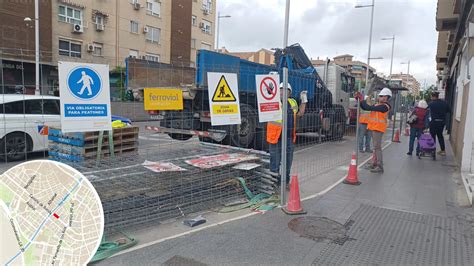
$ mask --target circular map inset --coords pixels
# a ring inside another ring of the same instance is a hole
[[[90,261],[98,248],[102,238],[104,227],[104,218],[102,206],[99,196],[89,180],[82,174],[73,168],[65,164],[47,160],[37,160],[20,164],[8,170],[0,176],[0,231],[2,235],[0,242],[0,263],[4,265],[54,265],[58,264],[67,265],[85,265]]]

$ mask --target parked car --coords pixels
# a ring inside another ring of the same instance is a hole
[[[41,134],[44,130],[44,125],[60,127],[60,106],[59,97],[15,94],[1,94],[0,99],[0,156],[9,160],[20,160],[24,159],[27,153],[46,150],[48,145],[47,134]]]
[[[27,153],[47,150],[48,146],[47,132],[45,126],[60,128],[61,124],[60,111],[60,98],[56,96],[11,94],[0,94],[0,158],[12,161],[16,161],[25,159]],[[112,116],[112,121],[118,119],[130,124],[132,122],[127,118]]]

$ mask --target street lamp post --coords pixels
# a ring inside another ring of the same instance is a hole
[[[375,5],[375,0],[372,0],[372,4],[370,5],[356,5],[355,8],[360,8],[371,7],[371,17],[369,29],[369,40],[368,49],[367,64],[366,75],[365,90],[367,89],[369,76],[370,68],[371,43],[372,41],[373,22]],[[358,166],[359,158],[359,122],[360,108],[360,104],[361,103],[357,102],[357,108],[356,129],[356,163]]]
[[[383,38],[380,40],[392,40],[392,45],[391,56],[390,71],[389,80],[393,79],[392,78],[392,71],[393,63],[394,51],[395,35],[391,35],[393,36],[389,38]]]
[[[40,95],[40,82],[39,59],[40,55],[39,48],[39,5],[38,0],[35,0],[35,19],[34,17],[35,25],[35,76],[35,95]],[[28,24],[33,20],[29,17],[25,17],[27,18],[24,18],[24,22]]]
[[[216,50],[220,49],[219,48],[219,41],[220,27],[221,27],[220,23],[220,19],[223,18],[229,18],[232,16],[228,15],[222,15],[221,17],[220,12],[218,12],[217,21],[217,26],[216,43]]]
[[[400,64],[406,64],[408,65],[407,74],[407,79],[406,84],[407,82],[407,87],[410,93],[411,93],[410,88],[408,84],[410,79],[409,80],[410,70],[410,60],[407,61],[409,62],[403,62]],[[400,121],[400,131],[402,127],[402,118]]]

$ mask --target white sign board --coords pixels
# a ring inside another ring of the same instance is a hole
[[[210,107],[211,123],[213,126],[222,125],[229,125],[240,124],[241,120],[238,89],[237,76],[235,73],[216,73],[208,72],[208,90]]]
[[[61,111],[61,130],[66,133],[69,132],[78,132],[99,131],[112,130],[111,121],[110,95],[109,74],[109,66],[96,64],[65,62],[58,62]]]
[[[258,110],[259,118],[259,122],[268,122],[272,121],[281,120],[282,118],[281,106],[279,85],[279,75],[256,75],[256,86]]]

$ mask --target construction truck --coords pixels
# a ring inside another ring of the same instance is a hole
[[[301,91],[307,91],[308,100],[305,115],[297,120],[297,133],[315,132],[323,135],[325,139],[338,140],[343,138],[346,124],[347,112],[342,105],[334,103],[332,94],[325,84],[300,45],[295,44],[282,49],[275,49],[274,58],[275,65],[265,65],[252,62],[229,55],[206,50],[198,51],[197,60],[196,81],[194,86],[183,88],[184,102],[184,111],[174,111],[158,112],[162,117],[159,127],[150,127],[149,129],[168,134],[174,139],[186,140],[197,134],[201,141],[214,142],[245,148],[249,148],[261,150],[267,150],[266,133],[266,123],[259,123],[257,108],[256,81],[255,76],[259,74],[267,74],[278,71],[281,79],[283,75],[283,68],[287,67],[289,71],[289,82],[293,90],[291,96],[299,102]],[[209,108],[207,76],[207,72],[215,72],[236,73],[238,77],[238,88],[240,101],[241,125],[219,126],[212,126]]]
[[[344,107],[345,113],[347,118],[346,123],[348,126],[350,115],[350,96],[354,91],[355,79],[347,70],[333,62],[329,62],[329,60],[327,60],[325,65],[315,67],[317,72],[321,75],[324,83],[325,83],[332,94],[332,102]]]

